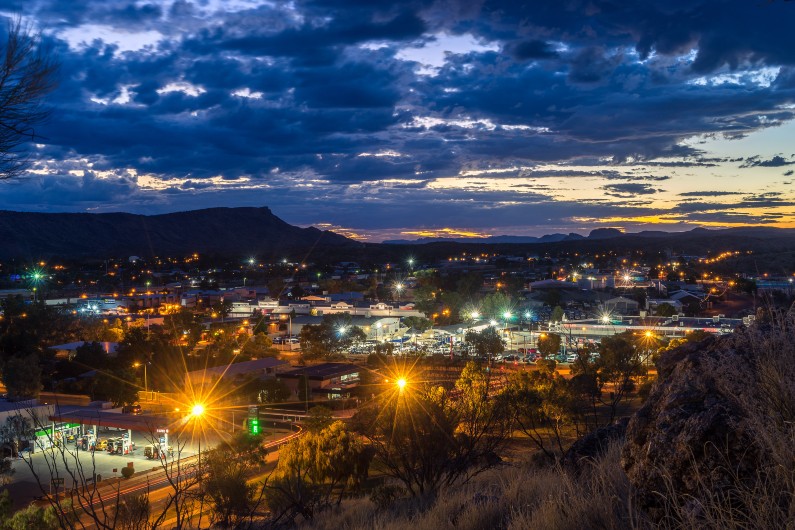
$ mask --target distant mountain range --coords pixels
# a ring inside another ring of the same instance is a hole
[[[276,217],[269,208],[215,208],[151,216],[123,213],[81,214],[0,211],[0,259],[36,260],[80,258],[183,256],[196,252],[226,258],[255,256],[259,259],[279,259],[284,257],[329,263],[337,261],[403,261],[408,253],[430,262],[463,251],[476,252],[487,244],[493,252],[504,253],[531,252],[537,254],[564,252],[599,252],[608,249],[618,252],[645,251],[700,255],[723,250],[751,250],[770,254],[763,266],[771,260],[781,262],[782,270],[791,268],[791,259],[795,258],[795,229],[756,227],[713,229],[698,228],[685,232],[647,231],[627,234],[613,228],[602,228],[591,231],[587,237],[577,234],[552,234],[540,237],[496,236],[485,238],[425,238],[413,241],[403,240],[385,241],[386,244],[361,243],[329,231],[293,226]]]
[[[382,241],[384,244],[401,245],[413,245],[431,243],[472,243],[495,244],[521,244],[554,243],[568,241],[578,241],[586,239],[592,240],[597,239],[609,239],[626,235],[634,235],[642,237],[665,237],[673,234],[660,231],[647,231],[631,234],[627,234],[615,228],[600,228],[592,230],[587,237],[576,233],[563,234],[559,233],[545,235],[540,237],[503,235],[477,238],[468,237],[462,238],[447,238],[443,237],[429,238],[420,238],[413,240],[402,239]]]
[[[483,237],[465,237],[459,238],[437,237],[425,237],[411,240],[407,239],[387,240],[383,241],[383,244],[394,245],[412,245],[432,243],[472,243],[495,244],[520,244],[551,243],[563,241],[574,241],[584,239],[584,236],[573,233],[567,234],[552,234],[539,237],[527,236],[518,236],[506,235]]]
[[[231,256],[247,253],[260,256],[274,256],[283,251],[349,247],[361,247],[362,244],[332,232],[293,226],[276,217],[268,207],[255,208],[215,208],[151,216],[122,213],[40,213],[0,211],[0,259],[30,259],[123,256],[179,256],[193,253],[226,255]]]

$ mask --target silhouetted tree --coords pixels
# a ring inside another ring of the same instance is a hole
[[[40,36],[34,33],[18,18],[8,24],[8,36],[6,42],[0,48],[0,179],[16,177],[25,169],[27,160],[20,150],[24,144],[36,138],[35,127],[47,117],[47,111],[42,104],[44,96],[54,89],[57,66],[53,57],[42,45]]]

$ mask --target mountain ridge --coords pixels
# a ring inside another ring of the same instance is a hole
[[[237,254],[243,251],[264,255],[275,255],[281,250],[288,250],[333,247],[357,247],[363,244],[329,231],[322,231],[314,227],[302,228],[291,225],[276,216],[266,207],[250,207],[228,208],[221,207],[153,215],[122,213],[43,213],[0,210],[0,259],[16,258],[81,257],[108,255],[135,255],[144,256],[189,254],[196,252],[206,254]]]
[[[600,252],[607,248],[619,252],[641,249],[655,252],[665,247],[670,252],[699,255],[731,249],[770,251],[785,260],[784,252],[795,251],[795,229],[752,226],[721,229],[696,228],[686,232],[669,232],[650,230],[634,233],[624,233],[614,229],[594,229],[588,236],[572,233],[541,236],[493,236],[489,238],[430,238],[402,243],[362,243],[330,231],[292,226],[278,217],[268,207],[220,207],[155,215],[123,213],[47,213],[0,211],[0,259],[43,260],[54,258],[86,258],[172,256],[188,255],[197,252],[204,255],[231,256],[256,256],[260,259],[281,259],[289,256],[297,259],[402,261],[408,251],[426,259],[435,259],[463,251],[476,251],[487,244],[493,252]]]

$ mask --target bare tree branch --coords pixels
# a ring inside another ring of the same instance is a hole
[[[0,47],[0,179],[17,178],[27,166],[28,160],[24,147],[27,142],[34,140],[37,136],[35,127],[46,119],[49,112],[43,105],[43,98],[55,88],[58,65],[51,53],[42,44],[40,34],[36,33],[18,17],[8,24],[8,37],[6,43]]]

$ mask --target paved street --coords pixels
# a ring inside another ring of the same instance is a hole
[[[40,451],[13,462],[14,474],[11,481],[5,488],[9,490],[15,507],[22,507],[42,494],[41,483],[44,487],[45,493],[49,493],[50,479],[54,476],[64,479],[60,491],[74,487],[74,476],[80,481],[82,477],[91,480],[94,476],[101,477],[102,484],[121,476],[121,469],[131,462],[136,472],[135,477],[141,476],[148,472],[161,470],[160,462],[145,457],[143,448],[150,442],[144,434],[133,432],[134,450],[129,455],[115,455],[102,451],[76,451],[74,444],[69,444],[63,453],[57,450]],[[189,459],[198,453],[198,445],[187,443],[182,446],[181,455],[174,454],[174,458]],[[290,432],[281,428],[267,433],[263,440],[266,443],[282,438]],[[122,434],[116,431],[100,430],[99,434],[102,439]],[[202,450],[215,445],[219,440],[203,441]],[[78,458],[80,472],[68,472],[77,468]],[[179,449],[177,443],[172,442],[175,452]],[[53,473],[53,460],[57,471]]]

